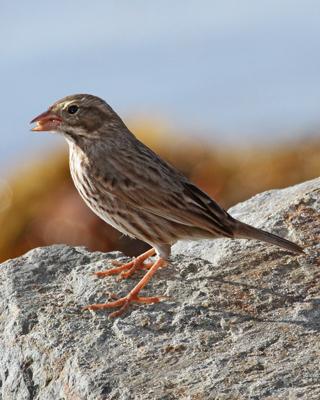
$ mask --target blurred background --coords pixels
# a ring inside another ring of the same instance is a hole
[[[256,193],[267,189],[284,187],[320,175],[320,3],[315,0],[277,0],[243,1],[184,0],[151,2],[147,0],[67,1],[46,2],[31,0],[27,2],[0,2],[1,59],[0,68],[1,98],[0,197],[0,221],[2,228],[0,239],[0,261],[19,255],[34,247],[58,243],[85,245],[90,249],[106,251],[119,249],[130,255],[136,254],[144,248],[143,244],[125,238],[96,218],[80,199],[70,180],[67,162],[67,147],[62,138],[54,134],[30,132],[29,121],[58,99],[70,94],[87,92],[104,98],[122,117],[135,134],[226,207],[246,199]]]

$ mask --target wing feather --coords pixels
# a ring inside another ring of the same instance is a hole
[[[139,146],[135,146],[136,157],[128,157],[124,154],[116,159],[108,158],[108,175],[97,174],[100,178],[98,183],[101,187],[115,198],[141,211],[156,215],[173,222],[206,230],[220,236],[233,237],[231,218],[228,213],[224,210],[205,193],[193,184],[177,170],[161,159],[139,141]],[[139,165],[136,160],[140,160]],[[143,164],[143,168],[139,166]]]

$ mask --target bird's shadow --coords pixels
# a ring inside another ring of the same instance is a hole
[[[211,311],[221,313],[222,318],[236,318],[240,321],[253,321],[261,323],[289,324],[303,327],[305,330],[320,331],[320,298],[307,299],[308,292],[294,294],[282,293],[274,288],[262,287],[258,285],[226,279],[226,277],[221,277],[225,273],[217,272],[217,274],[209,276],[199,276],[199,274],[193,278],[189,279],[189,281],[194,279],[199,285],[199,282],[214,282],[214,284],[227,285],[239,288],[246,292],[253,290],[261,297],[268,295],[273,298],[272,303],[266,306],[263,302],[255,307],[255,311],[261,315],[265,311],[266,317],[259,316],[241,309],[241,313],[224,310],[220,308],[211,308]],[[299,319],[295,317],[292,319],[288,318],[276,319],[270,318],[271,313],[281,308],[286,308],[291,306],[296,308],[295,313],[303,318]],[[187,275],[197,270],[196,264],[200,262],[202,266],[212,265],[210,261],[199,258],[190,263],[188,268]],[[186,262],[185,256],[181,255],[174,260],[174,264],[182,262]],[[179,275],[179,270],[175,272]],[[231,302],[235,300],[231,298]]]

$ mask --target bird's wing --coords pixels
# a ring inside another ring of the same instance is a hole
[[[109,161],[109,170],[108,179],[104,178],[100,182],[110,194],[134,208],[160,216],[165,219],[185,225],[197,227],[221,236],[233,237],[231,225],[232,217],[206,194],[194,185],[190,181],[174,168],[162,160],[148,148],[144,146],[142,153],[139,147],[139,157],[133,160],[127,157],[118,157],[115,162]],[[139,166],[136,162],[140,158]]]

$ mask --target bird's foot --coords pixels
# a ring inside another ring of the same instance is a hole
[[[126,279],[130,277],[138,270],[149,270],[153,265],[153,263],[146,263],[142,262],[142,263],[135,264],[126,271],[121,272],[119,276],[120,279]]]
[[[98,277],[102,278],[106,276],[117,275],[119,275],[120,280],[121,279],[126,279],[130,277],[138,270],[149,269],[152,267],[153,263],[145,263],[141,260],[136,259],[124,264],[120,262],[116,261],[112,261],[113,266],[114,265],[118,265],[118,267],[103,271],[95,272],[94,274]]]
[[[129,306],[132,302],[148,304],[157,303],[168,298],[164,296],[142,297],[138,296],[140,291],[144,288],[159,268],[167,265],[167,261],[159,257],[145,275],[131,291],[128,295],[122,298],[106,303],[98,304],[94,304],[84,307],[84,310],[98,310],[111,308],[115,308],[119,307],[119,310],[114,312],[109,315],[109,318],[118,317],[126,311]]]
[[[106,276],[115,275],[120,275],[120,279],[124,279],[128,278],[133,275],[135,271],[145,269],[150,269],[154,263],[144,263],[145,260],[155,254],[155,250],[152,248],[146,252],[129,262],[124,264],[118,261],[114,260],[112,262],[113,266],[114,265],[118,267],[107,270],[93,273],[98,277],[102,278]]]
[[[128,295],[124,297],[111,302],[98,304],[92,304],[84,307],[83,310],[90,310],[95,311],[107,309],[120,307],[119,310],[112,312],[108,317],[111,318],[117,317],[123,314],[128,308],[131,303],[137,303],[150,304],[157,303],[161,301],[166,299],[167,297],[163,296],[143,297],[133,294],[129,293]]]

